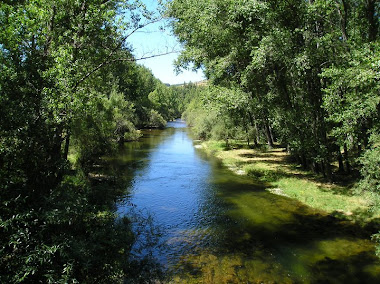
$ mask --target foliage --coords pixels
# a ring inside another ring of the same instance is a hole
[[[242,139],[247,141],[249,146],[251,140],[256,144],[260,137],[254,123],[250,112],[246,108],[247,102],[249,102],[249,95],[238,89],[233,89],[216,86],[200,87],[192,96],[191,100],[183,114],[183,117],[189,125],[193,126],[193,132],[198,138],[205,139],[213,139],[218,140],[222,139],[226,141],[230,139]]]
[[[1,1],[0,6],[0,111],[0,237],[1,241],[0,270],[0,281],[5,283],[20,282],[88,283],[121,281],[128,272],[128,256],[134,240],[128,219],[117,219],[113,212],[117,192],[110,198],[94,199],[94,186],[90,182],[89,173],[100,156],[109,152],[116,147],[116,143],[139,138],[137,127],[144,124],[151,109],[148,96],[156,87],[157,83],[150,71],[136,64],[126,41],[129,34],[146,23],[142,21],[154,21],[152,14],[145,10],[141,3],[129,1],[69,1],[33,0],[29,1]],[[68,160],[68,150],[77,152],[77,164],[74,171]]]
[[[11,217],[7,219],[6,215],[2,215],[1,224],[1,238],[8,241],[2,245],[1,254],[1,280],[6,283],[33,282],[43,281],[56,283],[87,282],[98,281],[102,282],[113,281],[128,271],[127,259],[133,239],[128,220],[122,219],[116,222],[112,213],[103,210],[104,202],[99,206],[95,206],[89,202],[92,192],[89,185],[81,175],[67,176],[52,194],[44,199],[40,208],[36,209],[30,207],[32,201],[30,197],[12,202],[24,208],[10,213]],[[11,204],[7,204],[4,208],[10,209]]]
[[[152,109],[150,112],[149,119],[147,123],[147,126],[151,128],[164,128],[166,124],[166,122],[164,118],[155,110]]]
[[[380,135],[379,134],[371,136],[372,147],[366,150],[362,157],[359,159],[362,165],[361,172],[363,178],[360,183],[361,188],[365,190],[374,192],[378,194],[380,193],[380,149],[379,145],[380,141]]]
[[[330,120],[334,122],[335,126],[332,133],[341,144],[347,144],[351,149],[358,144],[365,146],[368,142],[369,135],[368,131],[377,126],[378,122],[378,107],[380,100],[380,88],[377,81],[380,77],[379,67],[380,65],[380,45],[378,44],[366,44],[352,51],[348,58],[347,63],[325,69],[321,76],[328,78],[332,81],[325,90],[324,102],[324,106],[328,111]]]
[[[374,234],[372,238],[374,240],[378,243],[380,243],[380,231],[378,234]],[[379,257],[380,255],[380,246],[378,246],[376,252]]]
[[[234,137],[243,136],[238,132],[245,131],[248,141],[252,138],[257,145],[265,139],[269,146],[274,147],[274,140],[282,144],[303,167],[322,174],[331,182],[337,177],[336,172],[350,174],[361,171],[363,178],[361,185],[367,190],[378,192],[378,150],[375,142],[370,142],[370,136],[377,137],[379,133],[380,104],[379,91],[379,55],[380,27],[378,1],[325,0],[305,1],[300,0],[282,1],[273,0],[259,1],[240,0],[234,1],[208,0],[204,1],[186,0],[173,0],[167,6],[167,13],[172,19],[172,29],[184,47],[176,63],[178,68],[187,68],[192,62],[196,68],[202,68],[210,82],[215,86],[208,89],[208,94],[199,96],[196,103],[191,103],[185,113],[194,125],[195,132],[199,137],[207,139],[213,131],[214,137],[222,138],[221,134]],[[335,172],[332,164],[336,161],[340,170]]]

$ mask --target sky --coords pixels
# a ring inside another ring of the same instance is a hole
[[[174,51],[181,51],[181,46],[177,39],[171,33],[169,29],[163,31],[159,28],[164,25],[164,22],[159,22],[157,23],[151,24],[131,35],[128,39],[129,44],[133,47],[133,53],[137,59]],[[164,83],[172,85],[193,82],[198,82],[204,80],[205,78],[202,71],[194,72],[186,70],[182,70],[180,74],[176,74],[173,63],[179,54],[177,53],[179,52],[137,61],[140,64],[145,66],[151,70],[155,77],[159,79]],[[143,0],[143,1],[149,10],[153,10],[157,5],[157,0]]]

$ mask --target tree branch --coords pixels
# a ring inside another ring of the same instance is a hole
[[[51,18],[49,23],[48,30],[48,34],[46,40],[46,42],[44,48],[44,54],[45,58],[48,54],[52,39],[52,33],[54,28],[54,24],[56,13],[56,7],[54,4],[52,8],[53,9]]]
[[[143,60],[157,57],[164,56],[169,54],[178,53],[178,51],[171,51],[167,52],[150,56],[146,56],[138,58],[132,58],[134,57],[128,58],[118,58],[111,60],[104,61],[98,65],[81,78],[76,84],[74,90],[84,81],[88,78],[94,73],[100,69],[104,67],[109,64],[116,62],[120,62],[125,61],[130,62],[134,62]]]
[[[177,52],[179,51],[172,51],[160,54],[149,56],[138,58],[123,58],[115,59],[111,60],[112,56],[121,48],[123,44],[129,37],[140,29],[157,22],[161,20],[163,18],[159,18],[159,19],[154,20],[139,26],[132,30],[130,33],[123,37],[121,39],[117,46],[113,48],[106,58],[100,64],[95,67],[76,82],[73,88],[73,91],[75,91],[81,83],[82,83],[94,73],[105,66],[113,62],[122,61],[128,61],[132,62],[162,56]]]

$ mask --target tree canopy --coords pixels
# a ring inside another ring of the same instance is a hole
[[[129,252],[134,240],[128,219],[119,219],[113,212],[114,201],[118,192],[108,193],[108,198],[94,198],[99,194],[94,186],[90,176],[94,164],[99,162],[99,157],[112,152],[119,143],[140,138],[139,128],[148,126],[163,127],[170,115],[158,113],[160,109],[148,95],[164,88],[164,84],[155,78],[149,70],[136,64],[128,40],[129,36],[142,27],[156,20],[154,13],[150,12],[138,1],[110,1],[96,0],[74,1],[31,0],[27,1],[1,1],[0,6],[0,74],[0,236],[1,242],[0,281],[5,283],[22,282],[106,282],[119,280],[132,271],[128,258]]]
[[[379,74],[380,20],[380,3],[376,0],[357,1],[345,0],[292,0],[288,1],[268,0],[208,0],[204,1],[186,0],[174,0],[168,4],[168,15],[172,17],[172,28],[185,48],[175,64],[187,68],[192,62],[196,68],[202,68],[213,86],[209,90],[208,100],[204,94],[191,104],[186,113],[187,117],[194,122],[196,131],[200,137],[207,138],[203,133],[212,133],[215,128],[237,129],[241,131],[222,131],[228,138],[241,137],[241,133],[246,133],[246,139],[258,142],[264,139],[271,148],[275,141],[284,145],[295,159],[305,168],[320,172],[331,181],[337,178],[337,172],[355,175],[361,173],[361,189],[379,193],[379,162],[378,158],[380,105]],[[195,118],[202,114],[210,123]],[[335,160],[339,166],[338,172],[333,170]],[[223,116],[213,115],[224,108]]]

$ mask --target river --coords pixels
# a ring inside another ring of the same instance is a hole
[[[265,191],[262,185],[247,177],[236,175],[221,165],[219,161],[204,154],[201,149],[196,149],[184,122],[169,122],[166,130],[146,130],[142,139],[138,142],[127,143],[118,156],[114,160],[114,164],[123,170],[128,179],[128,195],[116,205],[119,214],[130,214],[131,207],[140,214],[141,220],[150,220],[145,222],[135,221],[135,229],[139,236],[140,240],[134,250],[135,257],[151,256],[163,267],[174,282],[183,283],[380,283],[380,263],[374,253],[374,247],[368,236],[363,234],[360,228],[350,223],[341,221],[286,197],[278,196]]]

